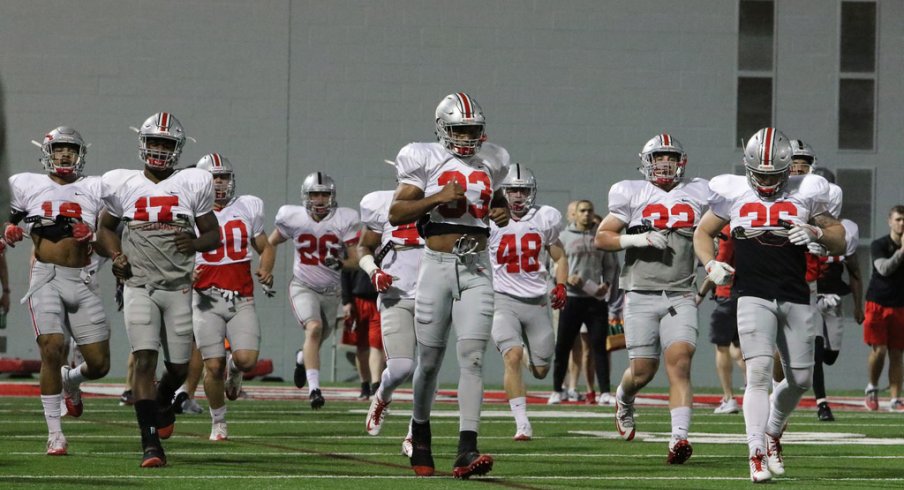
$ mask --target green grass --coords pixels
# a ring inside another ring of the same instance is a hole
[[[228,417],[231,440],[220,444],[207,441],[210,425],[208,414],[179,416],[174,437],[164,443],[169,465],[161,469],[139,469],[141,454],[134,411],[109,398],[86,398],[84,416],[64,419],[70,454],[64,457],[44,456],[46,428],[38,398],[0,397],[0,487],[91,488],[151,487],[156,488],[364,488],[458,488],[479,486],[485,488],[732,488],[750,486],[742,415],[713,415],[708,408],[696,409],[690,438],[694,445],[694,456],[683,466],[666,466],[666,438],[670,429],[667,408],[638,407],[638,440],[626,443],[615,435],[611,408],[529,406],[535,439],[524,444],[511,441],[515,426],[510,417],[484,417],[481,427],[480,450],[497,458],[491,475],[466,482],[452,480],[451,469],[457,442],[458,418],[436,415],[432,421],[437,478],[415,478],[399,449],[411,403],[395,402],[380,437],[367,436],[363,424],[367,403],[334,401],[328,398],[326,408],[316,413],[303,401],[245,400],[231,403]],[[786,477],[776,480],[781,488],[904,488],[904,421],[901,414],[836,411],[836,423],[818,423],[812,410],[796,412],[785,438]],[[446,414],[458,408],[455,404],[436,403],[435,415]],[[718,435],[733,436],[736,441],[724,445],[711,442]],[[507,412],[506,404],[486,404],[484,411]],[[838,440],[863,441],[863,437],[874,439],[870,444],[834,444]],[[566,419],[561,414],[579,414],[584,416]]]

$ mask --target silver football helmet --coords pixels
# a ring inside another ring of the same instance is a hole
[[[644,146],[639,156],[642,162],[639,169],[647,181],[659,185],[669,185],[679,182],[683,177],[687,161],[687,155],[679,141],[667,133],[662,133],[650,139]],[[661,154],[673,154],[677,156],[677,163],[669,161],[654,162],[655,156]]]
[[[454,154],[461,157],[469,157],[475,155],[479,150],[483,142],[487,139],[485,129],[486,120],[482,109],[476,100],[463,92],[447,95],[438,105],[435,112],[435,133],[439,142],[446,148]]]
[[[215,201],[231,201],[235,194],[236,180],[233,167],[230,161],[226,158],[217,153],[210,153],[202,157],[196,165],[197,168],[208,171],[215,176],[222,175],[228,175],[230,180],[226,183],[218,183],[214,181]]]
[[[139,157],[149,167],[156,169],[170,169],[177,163],[182,151],[186,138],[183,127],[179,121],[169,113],[163,112],[152,115],[139,127]],[[173,149],[148,149],[148,140],[167,140],[173,142]]]
[[[761,198],[770,199],[777,197],[787,183],[790,174],[793,150],[788,138],[780,131],[774,128],[767,127],[759,130],[750,138],[746,145],[743,157],[747,178],[750,186]]]
[[[307,175],[303,181],[301,188],[302,205],[313,215],[324,217],[330,216],[337,206],[336,195],[336,187],[332,178],[325,173],[317,171]],[[311,198],[311,193],[330,193],[327,203],[317,202]]]
[[[814,149],[807,143],[798,139],[789,140],[792,148],[792,162],[791,175],[800,175],[812,172],[816,167],[816,162],[817,158]],[[794,163],[794,160],[801,160],[808,163],[802,164]]]
[[[526,212],[533,204],[538,190],[536,180],[533,172],[519,163],[515,163],[509,167],[508,173],[506,175],[501,184],[501,188],[510,208],[513,213],[518,214]],[[527,191],[526,195],[518,196],[509,196],[510,192],[523,189]]]
[[[62,177],[73,174],[80,176],[86,162],[85,157],[87,150],[87,146],[82,137],[77,131],[70,127],[64,126],[60,126],[47,133],[44,137],[41,146],[42,156],[40,160],[45,170],[49,173],[53,173]],[[75,159],[64,164],[55,162],[53,156],[53,148],[58,145],[67,145],[77,147],[73,150],[78,154]]]

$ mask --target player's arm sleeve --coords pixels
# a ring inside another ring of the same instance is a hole
[[[257,237],[265,232],[264,225],[265,214],[264,203],[260,198],[252,197],[249,202],[249,206],[251,213],[251,238]]]
[[[121,218],[123,214],[122,206],[115,193],[116,189],[123,184],[116,177],[116,170],[105,173],[101,178],[101,198],[108,214],[116,218]]]
[[[367,229],[378,233],[382,233],[383,224],[380,218],[380,214],[376,207],[372,201],[371,196],[368,195],[363,198],[359,206],[361,221]]]
[[[562,215],[557,209],[548,206],[546,214],[547,225],[545,231],[545,243],[552,244],[558,240],[561,231]]]
[[[707,198],[710,211],[719,218],[723,220],[729,220],[731,211],[731,200],[725,197],[722,193],[718,191],[718,178],[710,181],[709,186],[709,192]]]
[[[212,212],[214,204],[215,194],[213,183],[213,176],[208,172],[203,172],[203,174],[199,180],[196,191],[197,201],[193,206],[194,214],[197,217]]]
[[[618,182],[611,187],[608,196],[608,205],[609,213],[624,223],[630,223],[631,219],[630,198],[628,190],[623,182]]]
[[[9,183],[11,197],[10,204],[10,209],[11,213],[24,212],[28,208],[22,195],[19,183],[19,175],[15,175],[10,177],[8,181]]]
[[[343,233],[342,240],[347,244],[357,243],[360,236],[361,221],[360,221],[358,213],[352,210],[349,210],[348,215],[348,221]]]
[[[275,219],[275,229],[284,239],[293,239],[294,232],[287,222],[289,217],[290,212],[288,206],[281,206],[278,210]]]
[[[425,166],[419,160],[415,154],[414,145],[407,145],[401,149],[396,158],[397,178],[399,184],[406,184],[414,186],[425,191],[427,184],[427,175]]]

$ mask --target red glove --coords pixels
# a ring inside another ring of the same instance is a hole
[[[15,243],[24,240],[24,230],[20,227],[14,224],[8,223],[5,229],[4,234],[4,238],[7,244],[13,247]]]
[[[73,225],[72,228],[72,237],[81,242],[92,241],[94,234],[90,227],[86,224],[81,222]]]
[[[386,291],[393,283],[393,279],[391,275],[386,273],[381,269],[377,269],[371,277],[371,281],[377,291],[382,293]]]
[[[552,308],[557,310],[561,309],[565,306],[566,300],[566,290],[564,284],[558,284],[550,291],[550,297],[552,304]]]

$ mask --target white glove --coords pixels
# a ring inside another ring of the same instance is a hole
[[[624,234],[620,236],[620,244],[622,249],[631,248],[653,247],[662,250],[667,249],[667,238],[664,232],[660,231],[649,231],[643,233],[630,235],[628,234]]]
[[[823,230],[819,227],[807,224],[795,224],[790,230],[788,237],[791,243],[797,245],[805,245],[817,241],[824,236]]]
[[[725,263],[714,260],[710,260],[705,266],[705,270],[707,271],[707,277],[714,283],[719,286],[724,286],[730,283],[735,271],[734,268]]]
[[[810,254],[817,256],[824,257],[828,256],[828,253],[826,247],[816,242],[811,242],[806,245]]]
[[[833,308],[838,306],[841,302],[841,297],[836,294],[820,294],[817,299],[817,303],[824,309]]]

